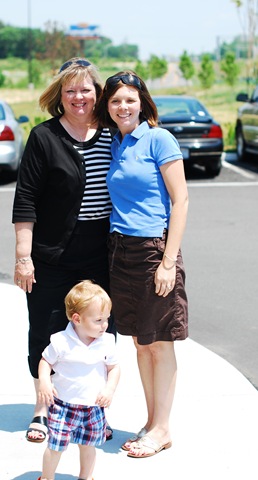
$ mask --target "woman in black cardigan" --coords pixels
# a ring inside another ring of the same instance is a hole
[[[111,159],[110,148],[112,137],[109,129],[99,127],[95,112],[95,108],[102,90],[101,84],[96,68],[84,58],[74,58],[64,63],[49,86],[40,97],[39,103],[42,110],[47,110],[52,118],[33,128],[28,139],[20,167],[14,201],[12,221],[15,225],[16,241],[16,255],[14,283],[26,293],[29,316],[29,354],[28,359],[30,371],[34,379],[36,394],[38,386],[38,366],[42,352],[49,342],[51,334],[65,329],[67,322],[64,305],[64,298],[73,285],[84,279],[89,279],[99,284],[109,293],[107,241],[111,204],[106,185],[106,176]],[[42,442],[46,438],[47,428],[47,414],[46,407],[37,401],[32,422],[26,434],[27,441]],[[112,319],[108,330],[114,332]],[[111,438],[112,430],[107,433],[107,438]]]

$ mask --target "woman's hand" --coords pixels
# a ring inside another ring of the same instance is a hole
[[[164,267],[163,262],[161,262],[161,263],[157,269],[155,275],[154,279],[155,287],[155,293],[160,296],[166,297],[173,289],[175,285],[176,273],[176,265],[175,265],[171,268],[169,270]]]
[[[25,292],[31,293],[33,284],[36,283],[35,277],[34,274],[35,269],[31,258],[29,257],[25,257],[23,258],[17,259],[15,264],[14,283],[19,287]]]
[[[14,283],[18,286],[25,292],[31,293],[32,289],[33,283],[36,283],[34,272],[34,266],[30,254],[32,250],[32,237],[33,233],[34,223],[30,222],[19,222],[15,224],[16,244],[16,257],[14,277]]]

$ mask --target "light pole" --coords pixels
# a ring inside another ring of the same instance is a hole
[[[27,10],[28,30],[28,77],[29,87],[31,88],[33,87],[32,70],[32,65],[31,60],[32,62],[31,52],[32,48],[31,21],[31,4],[30,0],[27,0]]]

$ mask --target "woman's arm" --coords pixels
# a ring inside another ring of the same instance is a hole
[[[161,173],[170,197],[172,205],[172,211],[169,224],[166,246],[162,261],[156,272],[155,277],[156,293],[161,296],[167,296],[174,287],[175,283],[176,268],[175,268],[177,256],[181,245],[186,224],[188,205],[188,193],[184,170],[183,160],[177,160],[165,164],[160,167]]]
[[[15,224],[16,246],[16,256],[14,278],[14,283],[25,291],[30,293],[32,290],[33,283],[35,283],[34,266],[31,257],[32,241],[34,222],[20,222]]]

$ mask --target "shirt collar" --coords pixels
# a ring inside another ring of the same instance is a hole
[[[140,138],[151,128],[148,123],[147,121],[144,121],[134,130],[129,134],[127,135],[130,135],[135,138],[139,139]],[[120,143],[121,143],[121,134],[119,130],[114,136],[114,140],[115,140]]]

